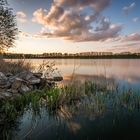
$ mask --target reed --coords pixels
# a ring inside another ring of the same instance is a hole
[[[26,109],[31,110],[36,114],[39,112],[42,107],[46,107],[46,109],[50,112],[54,112],[66,105],[67,106],[74,106],[78,103],[80,103],[86,107],[86,108],[91,110],[92,109],[95,113],[96,114],[101,114],[105,112],[109,109],[114,110],[119,110],[120,108],[124,108],[129,110],[138,109],[140,108],[140,95],[137,93],[131,90],[124,91],[120,91],[123,93],[116,93],[116,91],[110,90],[105,87],[105,85],[97,85],[96,83],[87,81],[88,82],[82,83],[78,82],[70,84],[60,88],[61,87],[56,87],[49,89],[37,90],[23,95],[18,97],[14,100],[10,100],[1,102],[0,105],[0,111],[3,116],[4,120],[10,121],[15,120],[18,115],[23,113]]]

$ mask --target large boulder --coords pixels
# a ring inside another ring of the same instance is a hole
[[[22,72],[16,75],[16,77],[20,78],[24,80],[28,80],[27,81],[31,78],[34,77],[32,72],[28,71],[23,71],[25,72]]]

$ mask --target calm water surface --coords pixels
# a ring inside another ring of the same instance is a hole
[[[56,67],[58,68],[61,74],[64,78],[64,83],[70,80],[73,76],[74,74],[74,78],[80,80],[101,80],[105,79],[108,80],[112,80],[117,83],[121,86],[125,86],[129,88],[133,88],[138,89],[140,86],[140,59],[48,59],[44,61],[56,62],[55,63]],[[42,59],[34,59],[30,60],[25,60],[27,61],[31,61],[35,67],[38,67],[43,61]]]

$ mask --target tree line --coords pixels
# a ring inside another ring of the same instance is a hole
[[[1,53],[0,55],[2,58],[9,59],[39,59],[54,58],[72,58],[70,59],[76,58],[87,59],[85,58],[90,59],[94,59],[99,58],[97,59],[107,58],[105,59],[120,58],[124,59],[127,58],[140,58],[140,53],[117,53],[115,54],[111,53],[113,54],[102,53],[96,54],[98,53],[94,54],[86,53],[87,54],[81,53],[72,54],[70,53],[51,53],[35,54],[27,54],[11,53]]]

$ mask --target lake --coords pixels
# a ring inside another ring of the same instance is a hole
[[[133,88],[138,89],[140,86],[140,59],[46,59],[45,61],[53,62],[55,63],[55,67],[57,67],[64,79],[63,83],[65,83],[69,81],[74,77],[74,79],[81,80],[104,80],[111,80],[117,83],[121,86],[124,86],[128,88]],[[41,59],[30,59],[32,60],[27,60],[25,61],[29,61],[36,67],[38,67],[44,61]]]
[[[9,124],[5,124],[3,131],[8,129],[12,132],[11,139],[39,139],[43,140],[47,139],[52,140],[50,139],[58,140],[56,139],[65,140],[99,140],[99,139],[103,140],[108,139],[108,140],[115,139],[139,139],[140,121],[140,116],[139,105],[134,103],[132,104],[129,103],[129,96],[122,96],[121,101],[126,100],[125,104],[122,106],[118,99],[116,95],[110,96],[105,96],[105,100],[104,103],[108,103],[108,108],[107,112],[104,106],[99,106],[103,112],[94,107],[94,101],[89,100],[91,103],[87,105],[82,104],[71,107],[63,106],[63,112],[59,111],[55,114],[51,113],[51,114],[42,107],[38,115],[34,114],[30,109],[25,110],[23,114],[17,118],[16,122],[13,125]],[[86,81],[86,80],[105,83],[119,85],[120,89],[131,89],[138,92],[135,93],[139,95],[140,85],[140,59],[48,59],[44,61],[47,61],[54,62],[56,67],[58,68],[59,72],[64,78],[60,85],[66,84],[75,80],[82,82]],[[42,59],[31,59],[25,61],[29,61],[37,68],[43,61]],[[112,110],[113,106],[113,99],[116,98],[118,105],[118,107]],[[99,101],[102,103],[103,98],[99,96],[93,96],[99,98],[98,102]],[[132,101],[136,96],[132,94]]]

